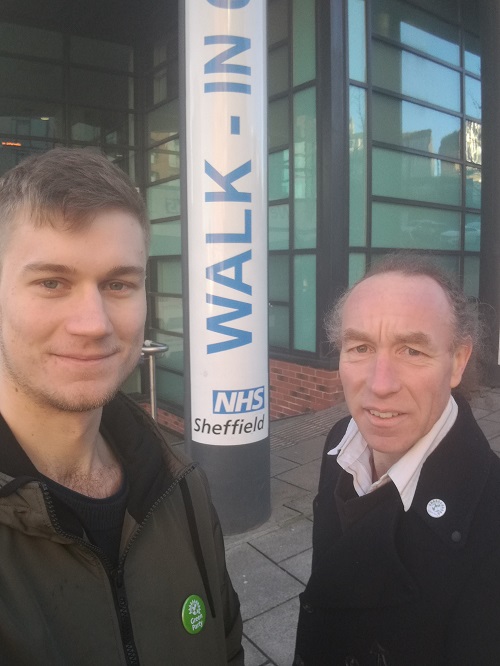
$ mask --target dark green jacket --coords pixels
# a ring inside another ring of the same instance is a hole
[[[121,395],[103,410],[102,430],[110,434],[127,475],[130,489],[121,542],[119,566],[113,569],[103,553],[89,543],[82,528],[72,514],[52,497],[46,485],[29,472],[31,465],[0,416],[0,601],[0,664],[7,666],[215,666],[243,664],[241,644],[242,626],[237,595],[233,589],[226,570],[222,535],[203,474],[179,453],[167,446],[154,422],[126,397]],[[182,604],[194,593],[203,599],[207,613],[206,624],[199,633],[192,635],[185,630],[181,617]]]

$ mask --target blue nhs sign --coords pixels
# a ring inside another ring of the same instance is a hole
[[[218,414],[229,414],[254,412],[264,408],[265,400],[265,389],[264,386],[241,390],[213,390],[213,413]]]

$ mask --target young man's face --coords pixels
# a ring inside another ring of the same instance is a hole
[[[88,227],[77,231],[48,226],[36,228],[28,221],[20,220],[13,230],[3,255],[0,277],[0,408],[2,395],[9,392],[25,399],[26,406],[32,400],[40,405],[66,411],[85,411],[97,408],[108,402],[139,361],[143,338],[146,309],[145,288],[145,269],[147,257],[143,235],[139,222],[129,213],[117,210],[100,211]]]
[[[428,432],[441,415],[449,399],[451,389],[459,384],[470,354],[470,346],[461,346],[452,351],[453,333],[451,307],[442,287],[431,278],[424,276],[408,276],[392,272],[370,277],[355,287],[345,303],[342,319],[342,341],[339,369],[348,406],[365,440],[372,450],[389,457],[392,462],[404,455],[418,440]]]

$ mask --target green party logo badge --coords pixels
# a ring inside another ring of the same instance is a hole
[[[197,595],[190,595],[185,601],[182,608],[181,614],[183,626],[188,633],[193,635],[199,633],[204,627],[206,619],[206,611],[204,601]]]

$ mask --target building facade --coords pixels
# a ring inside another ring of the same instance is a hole
[[[496,37],[500,32],[500,11],[493,0],[267,0],[268,77],[269,319],[271,417],[276,418],[327,407],[342,399],[337,358],[327,340],[322,321],[338,294],[363,274],[367,266],[393,249],[428,251],[441,266],[457,276],[470,298],[485,301],[493,314],[499,305],[500,243],[498,224],[500,160],[495,129],[500,121],[500,55]],[[153,229],[148,284],[148,327],[146,337],[169,346],[168,354],[158,361],[157,387],[163,425],[182,432],[184,392],[183,306],[181,220],[181,175],[180,124],[179,9],[176,1],[48,0],[41,5],[33,0],[4,0],[0,9],[0,174],[26,156],[58,145],[98,147],[131,176],[146,198]],[[139,369],[125,387],[139,397],[148,395],[147,373]],[[491,315],[491,344],[498,357],[498,316]],[[497,381],[497,358],[491,381]]]

